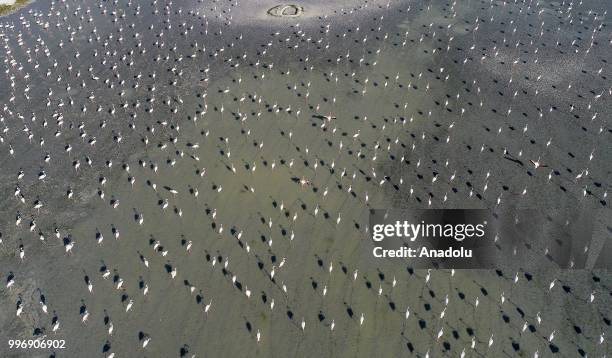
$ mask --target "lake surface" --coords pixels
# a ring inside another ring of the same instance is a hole
[[[13,286],[0,288],[0,356],[18,357],[177,356],[417,356],[421,357],[508,356],[604,356],[610,343],[599,344],[600,336],[610,337],[612,275],[608,272],[612,222],[607,196],[612,171],[610,61],[610,4],[604,1],[563,2],[443,1],[298,1],[305,14],[295,18],[272,17],[266,12],[278,2],[263,1],[35,2],[0,20],[2,71],[0,132],[0,276]],[[529,248],[534,258],[518,270],[413,270],[407,261],[371,260],[366,229],[369,210],[410,208],[442,208],[539,209],[560,217],[577,208],[593,210],[596,225],[588,248],[572,259],[580,263],[580,270],[563,270],[549,257],[561,248],[553,241]],[[7,339],[36,339],[65,339],[66,350],[9,350]],[[49,311],[41,311],[41,294]]]

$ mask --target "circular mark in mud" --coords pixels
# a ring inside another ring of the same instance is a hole
[[[268,10],[268,14],[277,17],[299,17],[304,11],[302,6],[291,4],[281,4],[276,6],[275,6]]]

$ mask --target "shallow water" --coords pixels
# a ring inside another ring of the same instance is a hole
[[[593,357],[607,353],[609,343],[597,344],[600,334],[610,337],[610,279],[609,263],[604,255],[591,257],[589,270],[560,271],[552,262],[537,263],[518,272],[482,270],[410,270],[404,262],[371,260],[365,245],[369,208],[429,207],[444,208],[494,208],[500,195],[507,207],[546,208],[558,213],[579,205],[597,208],[599,225],[591,245],[610,245],[610,213],[604,195],[609,185],[610,165],[609,21],[595,18],[610,6],[603,2],[586,1],[572,9],[569,24],[567,4],[483,2],[383,2],[330,5],[316,1],[304,3],[306,17],[288,20],[265,17],[269,3],[139,3],[124,4],[60,2],[53,5],[38,2],[5,19],[3,58],[12,64],[1,89],[5,132],[0,159],[1,224],[0,275],[16,277],[14,287],[1,290],[0,331],[3,338],[29,338],[36,327],[49,337],[66,339],[67,350],[55,351],[56,357],[115,356],[349,356],[459,356],[465,347],[467,356],[552,355],[548,340],[551,331],[560,354],[573,356],[580,348]],[[1,356],[50,356],[51,351],[11,350],[2,342]],[[71,256],[53,229],[76,242]],[[51,23],[48,31],[36,24],[33,12],[42,12],[41,21]],[[40,311],[39,293],[45,294],[50,314]],[[539,157],[548,167],[535,170],[529,161]],[[594,27],[601,25],[591,50],[586,53]],[[82,324],[79,309],[84,304],[91,316]],[[146,349],[141,348],[140,331],[152,339]],[[113,321],[115,333],[108,336],[105,314]],[[18,185],[27,203],[23,204],[12,194]],[[51,333],[53,315],[61,321],[58,333]],[[18,300],[25,306],[20,318],[13,315]],[[115,290],[114,276],[124,280],[123,290]],[[42,48],[27,63],[27,49]],[[31,142],[22,130],[25,124],[34,134]],[[583,180],[574,178],[587,167],[590,173]],[[543,260],[543,248],[537,248],[534,260]],[[521,330],[525,322],[535,326],[535,332]],[[85,275],[93,282],[93,293],[88,293]],[[23,263],[18,256],[19,244],[26,250]],[[139,286],[141,280],[150,288],[147,297]],[[102,245],[96,244],[96,231],[105,236]],[[177,268],[177,278],[171,280],[168,269]],[[52,53],[46,58],[39,37]],[[39,211],[33,207],[36,199],[45,204]],[[134,302],[131,312],[124,312],[130,298]],[[101,266],[112,272],[104,281]],[[31,232],[28,227],[33,218],[38,228]],[[156,239],[164,249],[152,250]],[[69,187],[75,198],[65,197]],[[47,240],[38,240],[39,229]]]

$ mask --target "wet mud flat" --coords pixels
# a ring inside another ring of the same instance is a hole
[[[607,270],[558,270],[552,262],[520,270],[413,270],[408,262],[372,261],[364,249],[369,208],[433,207],[494,208],[499,197],[504,205],[533,208],[564,207],[578,203],[596,207],[609,227],[609,204],[604,197],[610,178],[610,111],[607,27],[598,28],[605,4],[590,1],[571,11],[573,23],[563,18],[568,8],[550,1],[540,5],[469,2],[454,5],[435,1],[333,5],[325,15],[275,21],[264,14],[273,4],[257,8],[264,20],[247,18],[249,4],[193,3],[57,4],[55,9],[68,16],[60,31],[45,31],[38,24],[28,27],[19,45],[18,30],[4,27],[12,51],[2,56],[22,62],[24,70],[8,67],[16,87],[1,89],[6,129],[0,160],[2,203],[0,275],[16,281],[10,289],[2,287],[0,325],[3,339],[42,336],[67,340],[66,351],[10,351],[3,341],[0,351],[5,356],[154,356],[158,357],[223,355],[242,356],[459,356],[465,348],[467,356],[604,355],[609,343],[598,344],[600,335],[610,333],[610,276]],[[42,44],[31,63],[24,60],[41,35],[53,56],[45,56]],[[83,26],[70,43],[68,26]],[[51,5],[35,3],[33,9],[45,14]],[[44,294],[50,313],[41,312],[40,295]],[[605,243],[611,235],[603,229],[595,238]],[[547,168],[534,169],[530,161],[540,158]],[[16,14],[3,22],[21,26]],[[67,255],[65,247],[74,240],[73,254]],[[25,306],[20,318],[14,313],[18,304]],[[588,54],[591,32],[597,41]],[[13,194],[18,186],[26,203]],[[26,252],[23,262],[19,258],[20,244]],[[53,334],[53,316],[61,323]],[[29,140],[24,125],[35,135]],[[90,314],[83,324],[83,308]]]

